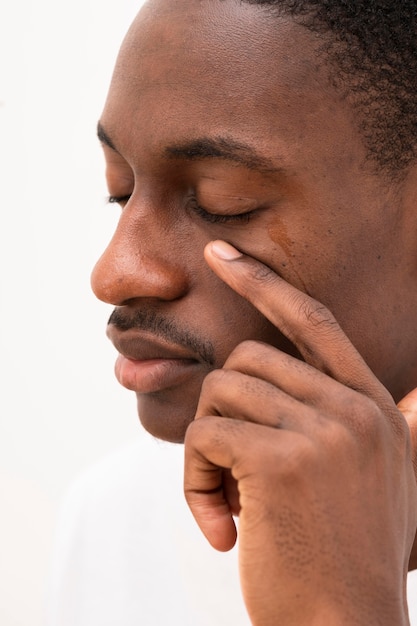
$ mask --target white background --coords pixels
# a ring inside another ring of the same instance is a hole
[[[138,0],[74,0],[65,3],[52,0],[3,0],[0,9],[0,333],[1,380],[0,395],[0,622],[1,626],[41,626],[44,588],[57,511],[64,492],[78,473],[126,441],[141,436],[133,396],[118,386],[113,375],[114,350],[103,334],[110,308],[96,301],[90,290],[89,273],[111,234],[117,219],[117,208],[106,206],[102,156],[94,130],[103,105],[117,52],[127,28],[142,2]]]
[[[89,284],[90,271],[109,238],[117,219],[117,208],[106,205],[102,154],[94,131],[103,106],[117,51],[127,28],[141,4],[140,0],[74,0],[65,3],[52,0],[2,0],[0,6],[0,347],[1,368],[0,393],[0,626],[37,626],[41,625],[44,587],[55,520],[60,500],[70,482],[79,472],[116,447],[140,434],[133,395],[118,386],[113,374],[114,350],[105,336],[105,326],[111,308],[94,300]]]

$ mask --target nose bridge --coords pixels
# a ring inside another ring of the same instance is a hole
[[[126,206],[122,214],[115,232],[108,246],[94,267],[91,278],[92,289],[97,297],[106,302],[119,306],[134,298],[153,298],[163,300],[174,300],[184,295],[188,288],[188,282],[186,268],[179,257],[177,247],[173,241],[175,230],[162,226],[157,214],[146,211],[134,211]]]

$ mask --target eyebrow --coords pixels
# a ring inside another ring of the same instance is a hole
[[[234,140],[233,138],[223,136],[213,137],[203,137],[179,144],[172,145],[165,148],[165,154],[170,158],[182,159],[192,161],[211,159],[226,160],[243,166],[251,170],[256,170],[269,173],[279,172],[283,169],[277,166],[272,160],[260,154],[250,145],[246,143]],[[97,123],[97,134],[99,141],[118,153],[116,146],[105,130],[100,122]]]
[[[251,145],[237,141],[229,137],[219,136],[214,138],[204,137],[180,144],[167,147],[165,151],[169,157],[186,159],[191,161],[196,160],[212,159],[227,160],[254,170],[269,172],[282,171],[272,160],[258,153]]]

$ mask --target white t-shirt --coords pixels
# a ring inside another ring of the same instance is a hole
[[[210,626],[250,625],[240,594],[237,569],[237,550],[222,554],[211,548],[199,530],[185,502],[183,494],[183,446],[163,443],[147,435],[140,440],[117,451],[90,469],[73,483],[60,512],[50,583],[48,626]]]
[[[159,442],[146,434],[137,441],[120,449],[94,466],[76,480],[63,503],[58,526],[54,556],[51,571],[47,626],[218,626],[249,626],[250,622],[245,610],[239,587],[236,548],[228,553],[219,553],[211,548],[199,530],[184,500],[182,487],[183,473],[183,446]],[[417,624],[417,603],[413,601],[417,587],[417,576],[409,575],[409,604],[412,623]]]

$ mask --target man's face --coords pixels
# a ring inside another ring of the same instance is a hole
[[[354,345],[397,400],[412,384],[416,369],[416,334],[412,317],[415,309],[414,215],[404,186],[393,186],[371,171],[352,106],[331,86],[325,64],[317,58],[315,37],[289,20],[280,20],[254,6],[231,0],[151,0],[141,11],[126,38],[119,55],[99,131],[105,153],[109,194],[120,199],[121,215],[114,237],[93,271],[92,284],[97,297],[116,306],[109,325],[109,335],[120,353],[115,370],[120,383],[137,393],[139,417],[146,429],[159,438],[181,442],[188,423],[193,419],[203,379],[212,368],[220,368],[235,346],[246,339],[258,339],[294,355],[296,350],[259,312],[220,280],[206,265],[202,253],[209,240],[223,239],[266,264],[291,283],[329,307]]]

